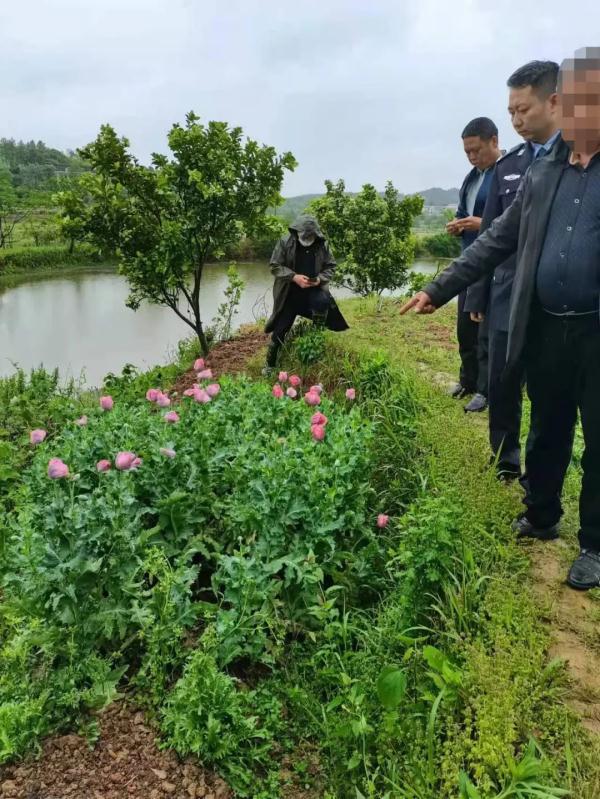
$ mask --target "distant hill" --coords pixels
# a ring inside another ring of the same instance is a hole
[[[458,204],[459,194],[459,188],[444,189],[437,187],[433,187],[416,193],[424,197],[426,206],[439,206],[454,205]],[[284,199],[283,204],[276,210],[276,214],[290,220],[303,213],[310,201],[323,195],[322,194],[308,194],[300,195]]]
[[[48,147],[41,141],[33,141],[25,142],[12,139],[0,138],[0,169],[10,173],[12,185],[16,188],[41,188],[57,177],[69,174],[78,174],[88,168],[75,153],[71,152],[66,153],[56,149]]]
[[[290,221],[294,219],[298,216],[303,213],[310,201],[318,197],[322,196],[322,194],[306,194],[288,198],[284,198],[283,204],[277,208],[275,212],[277,216],[281,216]]]
[[[443,206],[454,204],[458,204],[459,196],[459,188],[444,189],[436,187],[417,192],[419,194],[425,198],[425,205]]]

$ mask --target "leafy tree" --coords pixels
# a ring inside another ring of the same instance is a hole
[[[421,212],[423,207],[423,198],[416,195],[401,198],[391,182],[387,183],[384,193],[380,195],[372,185],[366,184],[358,194],[351,195],[346,192],[344,181],[340,180],[335,184],[326,180],[326,194],[312,201],[309,206],[310,211],[315,214],[329,239],[334,252],[341,262],[337,271],[337,282],[364,296],[374,293],[380,297],[384,290],[395,290],[406,284],[409,266],[414,258],[415,241],[410,231],[414,220]]]
[[[134,310],[145,300],[169,307],[196,332],[203,352],[209,351],[200,312],[200,298],[203,269],[209,256],[217,257],[242,236],[265,235],[270,225],[267,209],[279,203],[284,170],[294,170],[296,162],[290,152],[279,156],[274,149],[249,139],[242,141],[242,128],[230,128],[226,122],[211,121],[205,127],[194,113],[189,113],[185,125],[175,124],[167,135],[171,156],[153,154],[151,167],[141,165],[129,151],[129,140],[118,137],[112,126],[104,125],[95,141],[78,152],[93,170],[81,176],[76,188],[57,195],[63,207],[63,227],[69,238],[90,240],[102,249],[115,251],[120,259],[120,271],[127,277],[131,290],[127,303]]]
[[[461,252],[460,238],[450,236],[447,232],[444,231],[424,236],[421,241],[421,245],[424,251],[437,258],[450,259],[457,257]]]
[[[24,218],[26,214],[18,208],[18,198],[15,190],[13,186],[11,175],[6,167],[0,160],[0,248],[6,247],[10,243],[15,225]]]

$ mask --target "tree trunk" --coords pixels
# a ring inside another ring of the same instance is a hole
[[[202,355],[207,357],[209,349],[208,341],[200,323],[200,325],[196,327],[196,331],[198,338]]]
[[[202,261],[196,264],[194,272],[194,284],[192,289],[191,298],[188,294],[188,301],[191,305],[194,317],[195,327],[203,356],[208,355],[209,348],[207,339],[203,329],[200,312],[200,290],[204,265]]]

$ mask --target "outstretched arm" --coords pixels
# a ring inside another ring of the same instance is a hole
[[[494,269],[517,250],[523,197],[529,183],[528,176],[525,177],[511,206],[457,259],[433,281],[400,309],[402,315],[412,308],[418,313],[432,313],[481,278],[492,273]]]

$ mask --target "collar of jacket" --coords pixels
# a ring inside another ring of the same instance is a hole
[[[537,164],[551,164],[558,163],[563,164],[567,163],[571,152],[571,150],[562,137],[563,136],[559,136],[549,153],[540,159],[537,159],[532,163]]]

